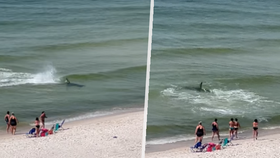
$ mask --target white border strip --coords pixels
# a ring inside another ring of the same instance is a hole
[[[146,135],[147,121],[148,107],[149,89],[150,71],[150,63],[151,57],[152,39],[153,22],[154,8],[154,0],[151,0],[150,7],[150,14],[149,29],[148,46],[147,55],[147,59],[146,76],[146,80],[145,95],[144,112],[143,127],[142,144],[142,158],[145,158],[146,139]]]

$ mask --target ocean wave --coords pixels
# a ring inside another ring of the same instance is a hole
[[[65,119],[65,122],[72,122],[86,119],[99,117],[104,116],[117,114],[119,113],[133,111],[142,110],[142,107],[141,109],[135,108],[131,109],[121,108],[114,108],[110,110],[112,111],[99,111],[87,113],[81,114],[77,116],[65,116],[65,118],[58,119],[57,119],[50,121],[46,120],[45,125],[53,125],[57,123],[60,123]],[[30,126],[34,126],[36,124],[32,123],[31,122]]]
[[[118,46],[122,44],[135,43],[140,42],[144,42],[149,40],[146,38],[129,38],[127,39],[120,39],[103,41],[95,42],[87,42],[69,43],[61,43],[53,45],[46,45],[36,46],[32,46],[31,49],[38,51],[49,51],[47,52],[54,51],[58,51],[74,49],[85,48],[97,47],[114,46]]]
[[[216,80],[223,83],[235,83],[239,85],[244,85],[251,84],[249,85],[255,84],[259,86],[263,84],[269,84],[276,83],[280,83],[280,76],[276,75],[252,75],[248,76],[248,75],[245,77],[234,78],[226,79]]]
[[[101,80],[117,78],[121,78],[126,77],[131,74],[139,73],[143,72],[143,74],[146,70],[146,65],[142,65],[140,66],[136,66],[124,68],[119,69],[110,71],[96,73],[88,74],[76,74],[65,76],[70,79],[70,78],[75,80]]]
[[[175,48],[157,49],[153,50],[152,56],[153,55],[165,55],[163,54],[169,55],[167,54],[176,55],[181,55],[202,54],[223,54],[236,53],[240,53],[244,51],[239,50],[241,49],[226,47],[204,47],[206,48],[200,47],[202,48]]]
[[[240,116],[249,115],[253,112],[259,112],[260,108],[265,111],[270,109],[266,107],[275,107],[275,104],[279,105],[279,103],[262,96],[250,91],[241,89],[232,90],[216,89],[212,89],[210,93],[203,93],[194,91],[186,90],[182,88],[176,88],[170,87],[165,89],[161,93],[162,97],[168,98],[173,101],[174,106],[177,104],[181,106],[180,108],[188,108],[192,113],[207,114],[210,112],[214,115],[214,114],[225,115],[236,115]]]
[[[34,74],[25,72],[14,72],[13,70],[4,68],[0,68],[0,87],[13,86],[27,84],[33,84],[37,85],[44,84],[51,84],[58,83],[59,81],[59,79],[56,74],[56,69],[52,66],[48,65],[50,66],[47,66],[40,72]]]

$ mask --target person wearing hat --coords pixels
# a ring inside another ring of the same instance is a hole
[[[203,136],[206,135],[205,129],[202,125],[202,124],[201,120],[198,124],[197,128],[196,126],[195,134],[196,136],[195,143],[195,145],[198,141],[202,143]]]
[[[14,136],[15,135],[16,129],[17,123],[18,125],[18,120],[15,116],[13,112],[12,111],[10,118],[9,119],[9,123],[11,127],[11,132]]]
[[[42,115],[41,113],[40,119],[42,123],[42,128],[45,128],[45,118],[47,118],[47,117],[44,111],[42,111]]]

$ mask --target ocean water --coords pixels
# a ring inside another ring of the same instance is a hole
[[[194,132],[198,122],[202,121],[209,136],[211,132],[211,123],[217,118],[222,134],[227,136],[229,118],[238,118],[243,131],[251,130],[253,120],[258,118],[260,128],[267,129],[278,128],[280,119],[280,25],[280,2],[275,0],[269,1],[250,0],[248,1],[218,0],[206,1],[202,0],[196,1],[189,0],[185,1],[179,0],[174,1],[162,0],[155,0],[153,35],[151,59],[150,82],[147,125],[147,144],[165,144],[194,139]],[[211,93],[205,93],[194,90],[199,87],[200,82],[204,82],[203,87],[211,90]]]
[[[70,0],[54,1],[0,1],[0,101],[0,113],[4,116],[8,110],[15,113],[20,122],[19,126],[29,126],[33,124],[36,117],[40,116],[41,112],[45,111],[48,118],[45,123],[49,125],[66,118],[66,122],[109,114],[128,109],[143,108],[144,100],[147,49],[148,43],[148,31],[150,2],[146,0],[141,1],[119,0],[90,0],[74,1]],[[67,78],[76,85],[68,86],[63,82]],[[4,119],[0,124],[0,129],[5,129]]]

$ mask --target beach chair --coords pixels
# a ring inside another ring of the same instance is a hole
[[[202,145],[201,142],[198,142],[198,143],[191,147],[190,146],[190,151],[193,152],[202,152],[206,151],[208,144],[208,143]]]
[[[36,132],[35,134],[36,130],[37,129],[34,128],[30,129],[30,130],[27,134],[26,132],[26,137],[30,137],[28,138],[32,137],[35,137],[36,136]]]
[[[60,126],[59,124],[59,130],[61,127],[64,131],[64,128],[62,127],[65,121],[65,119],[64,119],[61,124]]]
[[[225,148],[230,145],[233,145],[231,141],[232,140],[230,140],[227,138],[226,137],[223,141],[222,148]]]
[[[56,123],[54,126],[53,133],[56,133],[59,129],[59,123]]]

